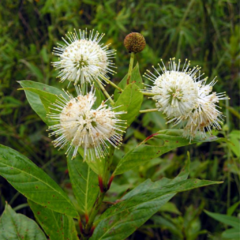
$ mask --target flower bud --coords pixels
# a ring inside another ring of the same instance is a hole
[[[125,48],[129,51],[129,53],[133,52],[136,53],[140,52],[145,48],[146,44],[146,42],[144,36],[141,34],[136,32],[132,32],[126,36],[124,40],[124,44]]]

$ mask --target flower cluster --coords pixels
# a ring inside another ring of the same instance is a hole
[[[84,30],[75,31],[67,34],[63,40],[65,44],[59,44],[53,51],[54,55],[58,56],[59,60],[52,63],[55,68],[59,70],[59,76],[62,82],[67,80],[74,83],[77,93],[77,98],[67,92],[63,95],[58,96],[57,102],[53,103],[51,109],[52,113],[47,116],[55,123],[48,128],[52,131],[50,136],[55,135],[58,137],[53,141],[56,147],[62,148],[67,145],[68,146],[66,154],[71,153],[73,158],[76,156],[80,147],[84,149],[84,159],[94,160],[96,158],[103,158],[108,152],[110,145],[117,147],[121,142],[125,121],[118,119],[118,115],[125,113],[123,112],[118,112],[113,108],[109,107],[105,102],[95,107],[96,96],[92,87],[90,92],[87,92],[88,84],[93,86],[95,81],[102,86],[102,80],[106,80],[109,74],[113,73],[114,64],[111,60],[115,54],[115,50],[108,50],[108,45],[99,44],[104,35],[97,32]],[[81,85],[81,89],[86,89],[86,94],[82,94],[82,92],[77,84]]]
[[[77,88],[78,97],[74,97],[66,91],[64,96],[60,95],[55,103],[53,103],[52,112],[49,116],[53,121],[57,121],[57,123],[49,127],[52,132],[49,136],[56,135],[58,136],[54,142],[55,147],[63,148],[66,144],[68,146],[66,154],[72,152],[73,159],[77,154],[79,147],[84,148],[84,160],[86,157],[90,160],[94,160],[96,158],[103,158],[108,152],[109,144],[116,147],[120,144],[122,139],[121,134],[123,132],[125,121],[117,118],[118,115],[125,113],[120,111],[116,112],[104,102],[99,106],[95,110],[93,106],[96,100],[95,94],[92,89],[87,95],[82,95],[80,89]]]
[[[49,127],[52,132],[50,135],[58,135],[54,142],[54,146],[62,148],[66,145],[68,145],[66,153],[72,152],[72,157],[76,157],[79,147],[83,148],[84,152],[84,157],[92,160],[104,157],[108,152],[109,145],[116,147],[122,142],[122,134],[125,128],[125,121],[118,118],[122,111],[117,112],[114,108],[110,107],[104,102],[99,106],[95,106],[96,99],[94,91],[92,87],[90,92],[82,93],[83,86],[94,85],[94,81],[98,84],[104,93],[113,105],[113,101],[102,85],[102,80],[106,81],[117,88],[119,90],[123,90],[107,79],[107,74],[112,74],[115,66],[111,61],[115,54],[114,50],[108,50],[108,45],[99,44],[104,34],[92,31],[88,32],[83,30],[75,31],[72,33],[68,33],[63,40],[66,44],[60,44],[52,51],[60,59],[52,64],[60,71],[59,76],[62,82],[66,80],[74,83],[77,91],[77,97],[74,97],[66,91],[64,95],[59,96],[57,101],[53,103],[52,112],[49,116],[56,123]],[[212,127],[219,129],[221,128],[220,124],[223,116],[219,110],[217,104],[220,100],[227,99],[224,93],[219,94],[212,92],[212,88],[216,82],[214,79],[210,84],[206,84],[207,77],[203,79],[199,66],[190,68],[190,61],[186,60],[181,68],[181,60],[176,63],[175,59],[170,59],[168,70],[161,59],[158,70],[153,66],[154,72],[148,70],[144,76],[154,83],[145,90],[145,94],[150,95],[156,104],[157,110],[163,112],[166,116],[169,122],[176,124],[182,123],[184,127],[184,136],[192,140],[198,132],[204,137],[206,131],[210,131]],[[134,53],[142,51],[146,44],[143,36],[138,33],[131,33],[125,38],[124,43],[129,52]],[[78,88],[75,84],[79,84]]]
[[[224,93],[218,94],[214,92],[212,94],[212,87],[216,82],[214,79],[210,84],[206,84],[207,78],[201,79],[202,75],[198,66],[190,69],[190,61],[186,60],[182,68],[180,70],[180,59],[177,64],[174,58],[169,61],[169,69],[166,68],[162,60],[159,65],[160,71],[153,67],[154,73],[148,70],[144,76],[149,80],[153,82],[153,86],[148,85],[148,89],[146,91],[155,100],[157,109],[165,114],[168,119],[168,122],[173,122],[178,125],[181,121],[185,123],[184,132],[184,136],[188,137],[191,141],[198,131],[204,138],[206,130],[210,131],[212,126],[220,130],[220,124],[222,117],[222,113],[217,110],[217,104],[220,100],[227,99]]]

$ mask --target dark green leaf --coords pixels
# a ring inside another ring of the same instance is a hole
[[[47,240],[47,239],[42,231],[37,224],[33,220],[28,218],[24,215],[15,213],[10,206],[10,205],[6,204],[5,209],[0,219],[0,239],[3,240],[11,240],[9,239],[15,240],[19,239],[28,240]]]
[[[114,172],[115,176],[120,174],[131,169],[139,166],[150,160],[158,157],[165,153],[180,147],[192,144],[199,142],[213,141],[217,139],[216,137],[209,137],[205,139],[201,139],[197,137],[190,143],[188,139],[184,138],[182,135],[182,130],[163,130],[151,135],[136,147],[131,150],[121,159],[116,168]],[[154,139],[157,141],[151,145],[146,143],[149,141]]]
[[[227,215],[231,216],[236,209],[237,209],[240,204],[240,201],[237,202],[227,209]]]
[[[222,233],[222,237],[225,238],[236,240],[239,240],[240,238],[240,229],[239,227],[237,228],[232,228],[227,230]]]
[[[74,221],[73,220],[72,218],[62,214],[53,211],[35,203],[29,200],[28,201],[29,205],[33,212],[35,217],[48,236],[51,240],[76,240],[78,239]]]
[[[66,194],[46,173],[27,158],[25,156],[10,148],[2,145],[0,145],[0,173],[12,186],[26,197],[31,200],[41,205],[54,211],[68,215],[68,216],[77,217],[79,216],[70,200]]]
[[[147,180],[134,189],[128,193],[114,205],[107,210],[99,219],[95,224],[98,224],[91,239],[92,240],[122,240],[126,238],[130,235],[139,227],[145,222],[154,214],[158,211],[161,206],[167,202],[178,192],[187,191],[192,189],[214,184],[221,183],[211,181],[195,179],[184,180],[188,173],[183,171],[178,177],[172,180],[165,178],[161,180],[156,182],[152,182],[151,180]]]

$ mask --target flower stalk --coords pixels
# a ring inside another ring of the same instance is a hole
[[[134,61],[134,56],[135,56],[134,52],[131,52],[130,57],[129,67],[128,72],[127,84],[131,83],[130,82],[132,72]]]

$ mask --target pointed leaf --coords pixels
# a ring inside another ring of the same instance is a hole
[[[206,210],[204,210],[205,213],[214,219],[218,221],[227,225],[229,225],[235,228],[236,228],[240,229],[240,219],[239,219],[236,217],[225,215],[226,214],[213,213]]]
[[[13,240],[17,239],[30,240],[47,240],[47,239],[42,231],[36,223],[31,219],[21,214],[18,214],[14,212],[10,206],[11,205],[6,204],[5,209],[0,219],[0,239],[3,240],[8,240],[12,239]]]
[[[73,161],[69,157],[68,160],[68,167],[71,183],[72,183],[73,191],[78,203],[78,205],[82,213],[88,215],[95,201],[99,191],[98,182],[98,176],[92,170],[87,163],[82,160],[81,156],[78,155]]]
[[[64,239],[73,240],[78,240],[75,224],[72,218],[59,213],[53,211],[35,203],[29,200],[28,201],[29,205],[33,212],[35,217],[48,236],[51,240],[66,240]]]
[[[186,180],[180,181],[165,179],[152,183],[151,180],[147,180],[141,184],[136,188],[128,193],[120,200],[114,205],[105,211],[103,214],[95,224],[98,224],[95,230],[93,236],[89,239],[94,240],[122,240],[126,238],[130,235],[139,227],[145,222],[154,214],[158,211],[160,207],[171,199],[176,193],[193,189],[213,184],[217,184],[221,182],[214,182],[205,180],[193,179]]]
[[[72,203],[64,191],[41,169],[36,166],[36,165],[23,155],[16,151],[6,146],[0,145],[0,173],[12,186],[26,197],[31,200],[41,205],[54,211],[68,215],[74,217],[78,217],[78,214],[74,207]]]
[[[47,123],[46,112],[46,110],[42,102],[38,93],[32,91],[26,90],[24,90],[26,95],[26,97],[33,110],[34,110],[45,123]],[[22,80],[24,81],[19,81],[20,85],[24,88],[28,88],[40,90],[40,91],[56,95],[62,94],[63,92],[63,91],[55,87],[50,86],[45,84],[32,81],[28,80]]]
[[[49,112],[50,109],[48,108],[50,107],[52,103],[56,102],[58,95],[54,94],[48,92],[33,88],[24,88],[23,87],[24,91],[26,91],[38,94],[39,97],[45,110],[45,120],[44,120],[49,126],[49,120],[46,116]],[[51,119],[51,123],[52,125],[52,121]]]
[[[197,136],[190,144],[188,139],[184,138],[182,135],[182,130],[162,130],[150,136],[137,146],[128,152],[119,162],[113,174],[115,176],[120,174],[131,169],[139,166],[150,160],[158,157],[165,153],[180,147],[192,144],[199,142],[213,141],[217,139],[216,137],[209,137],[205,139],[201,139]],[[158,141],[151,145],[147,143],[150,139],[152,140],[154,139]]]

